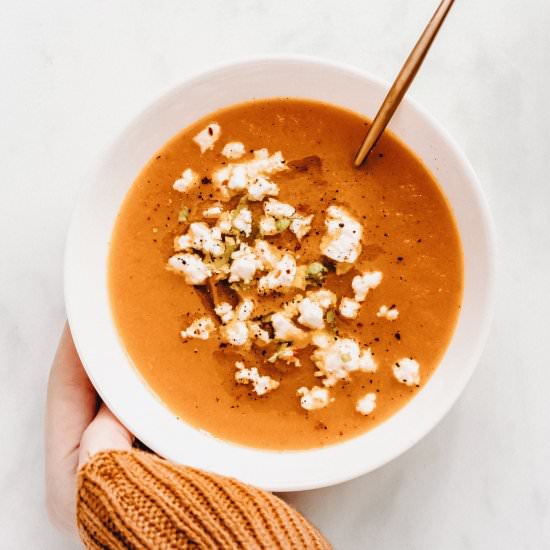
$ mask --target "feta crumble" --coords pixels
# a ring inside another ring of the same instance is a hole
[[[203,130],[193,137],[193,141],[199,146],[202,153],[213,148],[221,133],[221,127],[216,122],[212,122],[205,128]]]
[[[291,204],[284,203],[272,198],[270,198],[263,206],[265,214],[268,216],[271,216],[277,219],[284,218],[291,218],[295,213],[295,209]]]
[[[186,250],[191,248],[216,257],[223,255],[225,250],[225,246],[222,240],[222,233],[218,227],[214,227],[210,228],[205,222],[194,222],[190,224],[187,234],[177,237],[174,242],[175,251]]]
[[[231,191],[238,192],[245,190],[247,187],[248,182],[247,173],[246,167],[242,165],[234,165],[232,173],[228,181],[227,186]]]
[[[254,308],[254,301],[248,298],[246,298],[237,306],[236,310],[237,318],[242,321],[245,321],[249,319],[251,315]]]
[[[224,147],[222,151],[222,155],[229,159],[237,159],[241,157],[245,154],[245,147],[243,143],[239,142],[228,142]]]
[[[254,252],[258,261],[261,265],[261,269],[266,270],[270,270],[275,268],[280,259],[279,255],[274,247],[264,240],[256,240],[254,244]]]
[[[317,291],[311,291],[307,293],[306,298],[300,301],[297,307],[300,314],[297,321],[308,328],[317,329],[322,329],[325,327],[324,316],[327,310],[336,303],[336,297],[334,293],[328,290],[322,289]]]
[[[255,393],[259,396],[263,395],[279,387],[279,382],[266,375],[262,376],[259,373],[257,368],[253,367],[249,369],[245,368],[244,362],[238,361],[234,364],[238,371],[235,374],[235,380],[239,383],[244,384],[248,384],[252,383]]]
[[[192,322],[187,329],[181,331],[180,334],[182,338],[194,338],[203,340],[207,340],[209,337],[211,332],[215,330],[215,326],[211,318],[206,316]]]
[[[295,259],[292,255],[287,253],[277,262],[272,270],[266,275],[260,278],[258,282],[258,291],[263,293],[288,287],[291,287],[297,272],[297,268]]]
[[[243,233],[248,237],[251,233],[252,229],[252,213],[248,208],[244,207],[245,208],[241,208],[233,219],[232,224],[234,228]]]
[[[419,363],[413,359],[407,358],[402,358],[395,363],[392,370],[395,377],[398,381],[408,386],[418,385],[420,382]]]
[[[207,279],[213,274],[208,267],[197,254],[189,253],[183,253],[172,256],[168,261],[168,269],[183,275],[186,283],[192,285],[199,285],[204,284]]]
[[[365,300],[369,290],[376,288],[380,283],[383,276],[381,272],[377,271],[373,272],[365,272],[361,275],[355,276],[352,281],[352,289],[355,295],[355,300],[358,302],[362,302]]]
[[[242,281],[249,284],[252,280],[257,270],[261,267],[261,263],[257,259],[253,249],[245,243],[241,243],[239,249],[231,254],[232,264],[231,262],[229,282],[235,282]]]
[[[248,196],[249,200],[258,202],[263,200],[267,196],[277,196],[279,193],[279,186],[275,183],[265,177],[259,176],[252,181],[248,186]]]
[[[180,178],[176,180],[173,184],[173,188],[178,191],[184,193],[189,191],[198,184],[199,179],[198,175],[194,171],[187,167],[183,172]]]
[[[300,402],[301,407],[308,411],[320,409],[325,407],[334,399],[330,397],[329,389],[316,386],[310,389],[304,386],[299,388],[297,391],[297,395],[301,397]]]
[[[325,311],[321,306],[310,298],[306,297],[299,303],[298,308],[300,315],[298,318],[299,323],[309,328],[316,329],[322,329],[325,327],[324,318]]]
[[[377,313],[377,317],[383,317],[391,321],[395,320],[399,317],[399,312],[397,308],[393,306],[389,308],[385,305],[382,305]]]
[[[259,225],[259,230],[261,235],[270,236],[278,234],[279,232],[275,218],[271,216],[265,216],[265,215],[260,218]]]
[[[227,324],[234,319],[234,311],[232,305],[227,302],[222,302],[216,306],[214,310],[216,314],[220,319],[223,324]]]
[[[377,370],[377,365],[374,359],[374,356],[370,348],[366,348],[368,349],[362,351],[359,358],[358,366],[358,370],[362,372],[367,372],[372,373]]]
[[[251,321],[248,324],[249,331],[255,339],[259,341],[262,344],[267,344],[271,342],[271,339],[267,330],[263,329],[259,323]]]
[[[236,163],[230,164],[215,171],[212,178],[215,185],[225,198],[229,198],[234,195],[246,190],[248,198],[253,201],[263,200],[265,196],[271,195],[276,196],[279,192],[279,187],[274,183],[268,180],[267,177],[273,174],[288,169],[287,168],[281,153],[277,152],[270,156],[266,148],[260,150],[254,151],[254,158],[248,162]]]
[[[353,299],[346,297],[342,297],[339,307],[339,312],[342,317],[349,319],[356,319],[359,312],[360,307],[360,303]]]
[[[299,328],[286,316],[280,312],[276,312],[271,317],[271,321],[274,331],[274,336],[276,340],[287,341],[303,341],[306,336],[306,332]]]
[[[249,340],[249,331],[246,322],[238,319],[233,319],[232,321],[220,327],[219,331],[221,336],[224,341],[234,346],[243,346],[247,344]]]
[[[301,363],[300,359],[295,356],[295,350],[292,346],[288,346],[282,350],[278,353],[278,358],[288,364],[292,364],[296,367],[301,367]]]
[[[331,206],[327,210],[327,216],[325,222],[326,228],[326,232],[321,241],[320,250],[325,256],[339,263],[354,263],[358,258],[361,251],[361,246],[362,228],[361,224],[350,215],[343,207]]]
[[[304,216],[297,214],[293,217],[289,228],[292,233],[294,233],[298,240],[300,240],[307,235],[310,231],[313,218],[313,214],[308,216]]]
[[[376,406],[376,393],[370,392],[357,401],[356,405],[355,410],[361,414],[366,416],[372,413]]]
[[[339,338],[333,339],[317,334],[312,341],[318,348],[312,355],[312,360],[319,370],[315,376],[324,377],[323,384],[327,387],[333,386],[340,380],[349,380],[349,373],[357,371],[373,372],[377,369],[370,349],[362,351],[356,341],[350,338]]]
[[[208,219],[212,219],[219,218],[223,212],[223,208],[220,205],[216,205],[204,210],[203,210],[202,214],[204,218]]]

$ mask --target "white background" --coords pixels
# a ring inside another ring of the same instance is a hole
[[[48,525],[44,509],[42,422],[48,370],[64,320],[62,289],[62,259],[65,233],[87,163],[142,107],[192,72],[232,58],[264,53],[305,53],[353,64],[389,80],[396,72],[436,5],[436,0],[184,1],[0,1],[0,403],[0,547],[8,549],[67,549],[79,547],[56,534]],[[443,422],[411,451],[379,471],[340,486],[288,496],[289,500],[318,525],[338,549],[550,549],[550,313],[548,273],[550,246],[550,184],[548,176],[550,121],[550,3],[546,0],[458,0],[410,93],[449,129],[470,158],[488,196],[498,234],[498,302],[491,336],[476,374],[460,400]]]

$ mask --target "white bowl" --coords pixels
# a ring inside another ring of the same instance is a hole
[[[372,117],[388,89],[386,84],[359,70],[333,63],[304,57],[285,56],[254,59],[222,66],[189,79],[156,101],[139,115],[85,175],[88,185],[73,216],[67,243],[65,262],[65,294],[68,317],[78,351],[89,376],[100,395],[114,413],[135,435],[156,452],[170,460],[227,475],[269,490],[289,491],[323,487],[347,480],[378,468],[407,450],[434,427],[456,400],[471,376],[481,353],[489,328],[494,296],[494,245],[490,215],[478,181],[468,161],[445,131],[410,99],[405,100],[394,117],[391,128],[426,164],[438,180],[452,206],[458,223],[465,255],[465,285],[463,306],[453,338],[441,364],[421,392],[403,409],[375,429],[354,439],[320,449],[280,452],[253,449],[217,439],[178,420],[151,391],[131,364],[121,344],[111,315],[107,286],[107,259],[111,234],[118,210],[127,191],[146,162],[169,138],[197,119],[222,107],[254,98],[292,96],[326,101]]]

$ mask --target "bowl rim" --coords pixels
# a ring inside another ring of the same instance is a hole
[[[481,214],[478,222],[483,226],[488,255],[486,263],[487,293],[484,297],[485,305],[479,324],[478,338],[475,346],[470,349],[467,373],[462,376],[460,385],[454,386],[442,408],[421,429],[417,429],[413,437],[409,437],[396,449],[380,460],[342,472],[333,472],[319,480],[296,483],[286,486],[279,483],[275,485],[263,484],[264,489],[279,491],[300,491],[330,486],[347,481],[376,470],[406,452],[438,425],[457,401],[475,371],[487,340],[494,312],[496,290],[495,286],[496,272],[496,239],[493,219],[483,189],[469,161],[454,139],[437,119],[407,95],[402,102],[430,125],[439,136],[445,148],[449,150],[460,163],[474,195]],[[388,82],[362,69],[343,63],[314,56],[297,54],[245,56],[213,65],[208,68],[190,73],[179,82],[154,98],[122,125],[107,145],[94,154],[92,167],[105,161],[114,145],[159,104],[178,94],[182,90],[198,82],[214,78],[222,72],[257,64],[271,64],[300,63],[340,71],[372,83],[387,91],[390,86]],[[79,210],[88,194],[96,183],[93,178],[81,187],[70,223],[65,245],[64,262],[64,295],[68,322],[71,327],[77,326],[78,313],[73,305],[68,283],[72,276],[72,253]],[[73,338],[85,369],[100,396],[119,419],[148,446],[148,437],[142,437],[136,419],[124,418],[116,406],[94,382],[93,370],[88,368],[82,354],[82,335],[74,330]],[[266,450],[240,446],[242,450],[257,453]],[[277,451],[267,450],[268,453],[292,454],[297,451]],[[314,453],[326,448],[313,448],[303,452]],[[341,447],[349,440],[328,447]],[[362,434],[352,440],[359,440],[367,434]],[[232,441],[222,442],[235,446]],[[170,460],[169,454],[162,453]]]

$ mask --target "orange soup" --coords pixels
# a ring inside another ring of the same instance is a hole
[[[436,181],[419,159],[391,133],[386,132],[362,169],[355,169],[351,162],[369,124],[363,117],[335,106],[299,99],[282,98],[248,102],[223,109],[191,125],[169,141],[147,164],[126,196],[116,222],[110,250],[109,282],[112,311],[121,340],[133,364],[156,395],[181,419],[222,439],[255,447],[277,449],[304,449],[337,443],[370,430],[399,410],[427,383],[443,355],[451,337],[461,305],[463,278],[462,248],[453,215]]]

